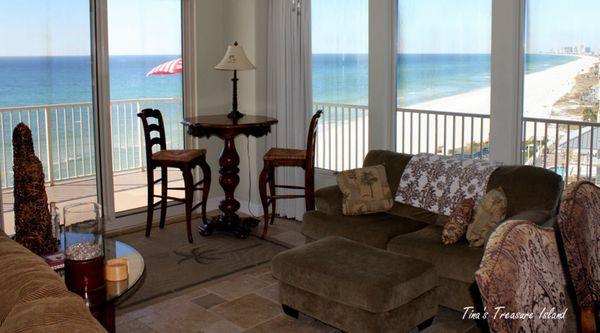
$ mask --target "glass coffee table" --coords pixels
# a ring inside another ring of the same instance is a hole
[[[126,259],[128,263],[128,279],[126,280],[113,282],[114,281],[106,281],[107,295],[107,301],[113,302],[122,297],[135,287],[142,277],[145,271],[145,265],[143,257],[136,249],[125,243],[115,240],[109,239],[105,241],[105,254],[106,260],[118,258],[121,259]]]
[[[118,300],[122,298],[135,288],[143,276],[145,271],[145,264],[142,255],[133,247],[123,242],[117,240],[104,238],[105,260],[118,258],[127,260],[128,264],[128,279],[120,281],[106,281],[106,302],[100,306],[96,306],[90,309],[95,318],[110,332],[115,332],[115,305]],[[64,278],[64,266],[48,264]],[[61,241],[60,253],[53,257],[58,262],[60,262],[60,256],[65,249]]]

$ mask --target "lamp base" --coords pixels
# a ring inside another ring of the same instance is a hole
[[[233,119],[238,119],[244,117],[244,114],[236,110],[232,111],[227,115],[228,118]]]

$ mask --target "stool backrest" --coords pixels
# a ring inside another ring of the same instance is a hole
[[[317,129],[318,120],[321,116],[323,112],[322,110],[318,110],[313,116],[310,123],[309,127],[306,150],[307,148],[307,168],[314,168],[315,152]]]
[[[158,145],[160,150],[166,150],[166,138],[163,118],[160,110],[156,109],[143,109],[137,116],[141,119],[144,131],[146,158],[148,167],[151,167],[151,159],[153,152],[153,146]],[[149,119],[157,119],[156,123],[149,123]],[[153,137],[152,132],[156,132],[157,135]]]

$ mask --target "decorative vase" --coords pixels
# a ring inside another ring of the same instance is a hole
[[[103,219],[100,205],[95,202],[75,204],[65,207],[63,211],[64,221],[65,276],[65,281],[67,288],[83,297],[90,308],[101,305],[106,301],[106,294],[104,274],[104,230]]]

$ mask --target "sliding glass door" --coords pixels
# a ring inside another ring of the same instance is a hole
[[[184,132],[180,122],[183,117],[182,8],[182,0],[108,0],[109,57],[110,81],[113,173],[115,211],[118,213],[147,206],[146,164],[142,128],[137,113],[146,108],[159,109],[163,115],[168,149],[183,149]],[[169,187],[184,187],[180,171],[174,170],[168,172]],[[183,193],[173,192],[169,196],[183,196]],[[160,179],[160,171],[156,170],[155,179]],[[154,193],[161,193],[157,185]]]
[[[14,234],[14,194],[13,160],[12,130],[21,121],[31,128],[35,153],[42,163],[48,200],[56,202],[59,208],[81,201],[104,201],[107,217],[112,217],[114,200],[114,212],[124,212],[146,205],[146,167],[142,129],[136,113],[145,108],[161,109],[164,117],[168,149],[183,148],[184,134],[180,121],[183,117],[182,0],[24,0],[0,2],[0,181],[2,185],[2,211],[7,234]],[[168,176],[171,187],[180,187],[181,176],[176,171]],[[109,144],[101,145],[104,139],[97,134],[110,134]],[[107,67],[111,82],[105,85],[101,82],[105,75]],[[101,175],[109,175],[110,179],[102,178],[102,196],[98,192]],[[109,45],[107,58],[102,54],[106,50],[99,45]],[[99,112],[95,106],[110,103]],[[103,172],[96,170],[101,163]]]
[[[4,229],[9,234],[14,233],[14,186],[31,186],[31,184],[15,184],[13,168],[23,167],[14,163],[12,133],[17,124],[24,123],[31,129],[35,153],[42,163],[48,200],[57,202],[59,207],[81,201],[97,201],[96,162],[94,135],[95,111],[93,107],[92,56],[92,41],[90,31],[90,2],[86,0],[23,0],[0,2],[0,82],[0,170],[1,174]]]

